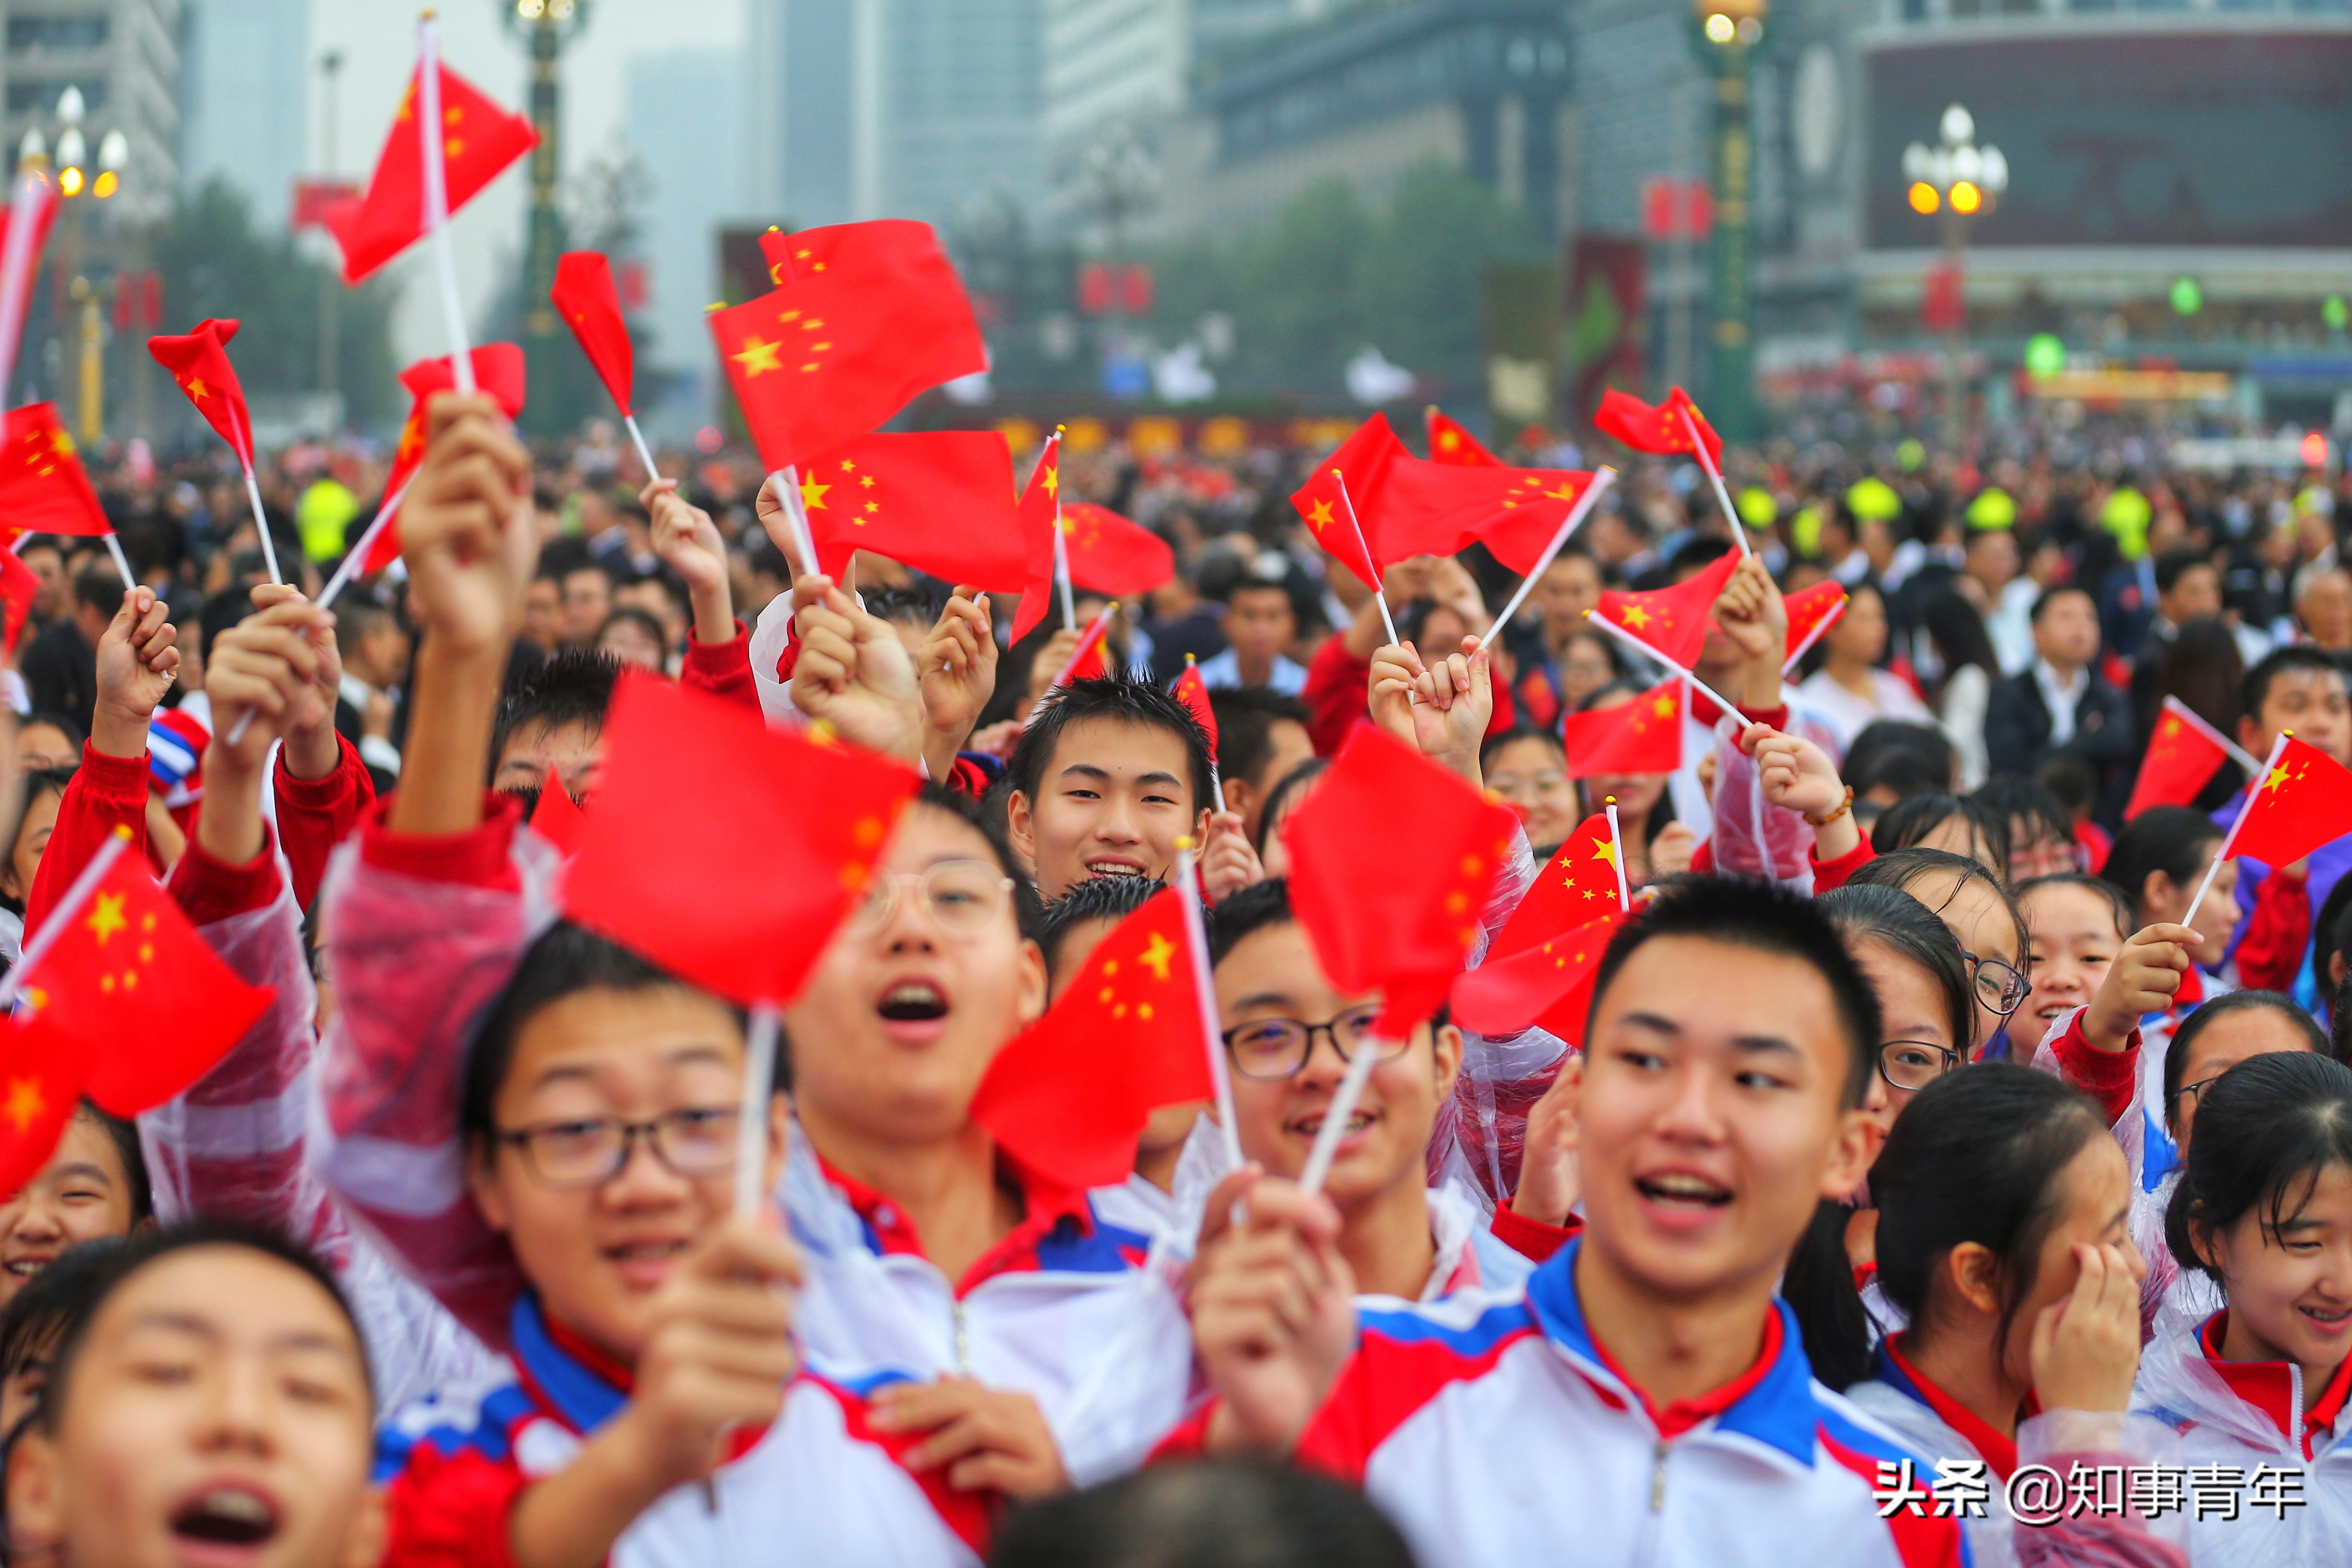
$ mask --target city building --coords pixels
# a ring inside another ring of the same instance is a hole
[[[625,85],[625,132],[629,147],[652,177],[653,188],[643,216],[641,248],[647,274],[648,301],[640,321],[651,333],[642,355],[648,364],[691,377],[674,397],[660,397],[646,414],[648,424],[661,424],[663,410],[676,409],[681,420],[691,420],[709,405],[708,382],[716,374],[704,309],[721,295],[717,273],[718,233],[728,220],[741,219],[749,209],[740,144],[710,136],[710,128],[738,123],[745,84],[735,51],[710,47],[635,56],[629,62]]]
[[[309,0],[187,0],[184,16],[180,172],[184,186],[193,190],[215,175],[224,177],[251,198],[258,225],[267,230],[281,227],[288,218],[293,184],[304,168],[310,140],[307,117],[313,75]]]
[[[127,157],[119,174],[120,192],[104,207],[110,221],[151,221],[164,213],[180,184],[181,0],[14,0],[5,10],[5,33],[0,40],[0,137],[13,157],[30,130],[53,147],[61,129],[56,111],[67,88],[79,88],[85,109],[81,132],[93,153],[110,130],[124,132]]]

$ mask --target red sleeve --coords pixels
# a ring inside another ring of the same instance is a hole
[[[750,659],[750,630],[739,618],[735,637],[723,644],[710,645],[700,641],[689,627],[687,648],[680,674],[680,685],[749,706],[754,712],[761,710]]]
[[[2133,1027],[2121,1052],[2100,1051],[2088,1041],[2081,1025],[2086,1010],[2077,1010],[2051,1044],[2064,1079],[2099,1100],[2110,1125],[2121,1120],[2134,1102],[2137,1089],[2137,1062],[2141,1042],[2140,1029]]]
[[[1343,636],[1328,637],[1311,658],[1302,696],[1310,711],[1308,730],[1317,755],[1328,758],[1337,754],[1357,721],[1367,713],[1366,692],[1370,672],[1370,659],[1358,659],[1348,651]]]
[[[338,765],[328,774],[317,780],[296,779],[287,769],[282,747],[273,773],[279,840],[286,851],[292,887],[299,906],[308,910],[317,897],[331,850],[350,833],[375,797],[373,778],[352,741],[338,733]]]
[[[2294,984],[2312,934],[2312,912],[2306,878],[2281,868],[2263,879],[2256,891],[2252,910],[2235,951],[2240,984],[2248,988],[2286,992]]]
[[[98,752],[86,742],[81,765],[62,793],[55,827],[43,853],[26,902],[24,925],[27,935],[38,928],[57,901],[119,826],[129,829],[132,852],[143,854],[147,844],[144,815],[150,792],[149,757],[143,750],[137,758],[124,759]]]
[[[281,881],[268,825],[264,823],[262,848],[253,860],[236,866],[212,856],[192,834],[184,855],[173,868],[167,888],[193,925],[203,926],[265,908],[276,900]]]
[[[1819,858],[1817,847],[1809,852],[1816,896],[1842,888],[1861,868],[1874,858],[1875,853],[1866,835],[1860,837],[1855,848],[1832,860],[1825,862]]]
[[[430,1441],[419,1441],[411,1451],[406,1465],[386,1490],[389,1531],[383,1561],[425,1568],[514,1568],[510,1515],[528,1482],[517,1466],[495,1462],[469,1447],[445,1458]]]
[[[384,824],[393,797],[387,797],[365,813],[361,826],[361,853],[365,863],[379,869],[424,880],[446,882],[492,889],[519,890],[521,883],[509,855],[513,836],[521,820],[519,797],[486,790],[483,820],[469,831],[452,835],[414,835],[393,832]]]
[[[1746,722],[1762,724],[1785,733],[1790,719],[1790,709],[1784,703],[1771,708],[1750,710],[1742,709],[1739,715]]]
[[[959,755],[941,784],[950,792],[980,799],[985,795],[992,782],[988,773],[978,763]]]
[[[1516,1251],[1536,1262],[1545,1262],[1580,1231],[1582,1217],[1571,1214],[1566,1226],[1554,1226],[1520,1215],[1507,1205],[1496,1206],[1491,1228],[1494,1236]]]
[[[1215,1396],[1212,1396],[1157,1444],[1147,1458],[1147,1463],[1157,1464],[1206,1458],[1206,1430],[1219,1404]]]

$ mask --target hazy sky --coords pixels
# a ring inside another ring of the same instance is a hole
[[[740,44],[744,10],[773,0],[591,0],[587,26],[562,56],[563,163],[568,178],[587,155],[610,146],[623,123],[625,69],[630,58],[639,53]],[[311,0],[313,56],[335,48],[345,54],[339,110],[338,173],[362,180],[372,167],[414,64],[416,10],[385,0]],[[523,45],[501,25],[502,0],[455,0],[441,6],[443,49],[448,65],[504,105],[520,111],[525,106],[528,63]],[[452,227],[469,318],[477,320],[497,285],[496,268],[520,252],[527,187],[525,163],[520,163],[456,217]],[[404,360],[446,352],[439,306],[421,247],[395,264],[392,273],[404,283],[395,346]],[[713,124],[713,139],[734,136],[737,127]],[[320,117],[314,93],[311,121],[315,140]]]

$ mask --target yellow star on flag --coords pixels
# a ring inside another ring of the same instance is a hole
[[[48,1108],[47,1097],[38,1079],[28,1078],[12,1078],[9,1082],[4,1113],[19,1136],[23,1136]]]
[[[2160,738],[2168,740],[2178,735],[2181,728],[2180,722],[2177,716],[2167,716],[2160,729]]]
[[[2290,776],[2284,765],[2274,767],[2268,775],[2264,786],[2265,792],[2274,792],[2289,780]]]
[[[1334,521],[1329,501],[1317,500],[1311,505],[1307,518],[1308,522],[1318,532]]]
[[[804,508],[811,510],[824,510],[827,507],[824,498],[833,486],[818,482],[812,477],[801,480],[800,487]]]
[[[1672,697],[1663,694],[1654,700],[1654,707],[1658,718],[1670,718],[1674,714],[1675,705]]]
[[[745,340],[742,349],[730,356],[741,365],[747,377],[771,371],[780,371],[782,367],[778,357],[782,344],[764,342],[755,335]]]
[[[1171,978],[1171,964],[1177,949],[1162,933],[1156,931],[1151,932],[1149,944],[1139,955],[1139,963],[1151,970],[1158,980],[1165,982]]]
[[[1056,465],[1047,465],[1041,481],[1045,491],[1049,497],[1058,498],[1058,469]]]
[[[127,928],[129,922],[124,911],[126,895],[100,891],[94,896],[92,912],[85,922],[99,944],[103,945],[114,934]]]
[[[1623,621],[1630,627],[1636,630],[1643,629],[1648,626],[1652,617],[1641,605],[1628,605],[1623,614]]]
[[[1594,850],[1591,858],[1606,862],[1614,866],[1617,862],[1617,849],[1614,841],[1610,839],[1602,839],[1596,843]]]
[[[192,376],[181,383],[184,392],[193,400],[200,402],[209,395],[212,390],[200,377]]]

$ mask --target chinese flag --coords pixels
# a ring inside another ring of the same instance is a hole
[[[563,854],[570,855],[576,850],[584,818],[583,811],[551,772],[530,820],[532,830]]]
[[[2352,827],[2352,773],[2318,750],[2291,736],[2284,739],[2268,772],[2244,806],[2229,852],[2275,867],[2286,865],[2342,837]]]
[[[1019,525],[1028,551],[1028,574],[1013,622],[1010,641],[1017,642],[1045,617],[1058,595],[1054,570],[1054,531],[1057,525],[1059,489],[1058,465],[1060,433],[1047,438],[1018,503]]]
[[[1205,736],[1213,767],[1215,763],[1218,739],[1218,726],[1208,689],[1192,657],[1188,654],[1185,669],[1173,684],[1173,693],[1191,713]]]
[[[246,984],[207,945],[150,872],[142,855],[121,853],[83,905],[49,915],[66,927],[27,979],[24,994],[47,1029],[87,1057],[82,1092],[109,1113],[128,1118],[171,1100],[202,1078],[257,1019],[275,995],[273,989]]]
[[[2152,805],[2190,805],[2229,757],[2229,751],[2216,733],[2175,697],[2166,698],[2123,817],[2127,821]]]
[[[551,297],[624,416],[631,415],[634,374],[633,348],[606,257],[595,251],[573,251],[560,257]]]
[[[26,263],[16,289],[9,298],[0,298],[0,316],[10,324],[12,340],[22,346],[22,331],[32,293],[39,279],[41,257],[47,238],[62,201],[55,180],[44,174],[27,174],[20,177],[37,181],[31,206],[31,236],[24,250]],[[16,216],[13,192],[10,199],[0,200],[0,250],[5,247],[8,232]]]
[[[1104,507],[1083,501],[1066,501],[1059,506],[1059,522],[1073,586],[1122,598],[1150,592],[1174,576],[1173,550],[1155,533]],[[1058,434],[1047,444],[1021,501],[1022,531],[1029,552],[1029,577],[1013,623],[1011,639],[1017,642],[1046,616],[1055,601],[1053,531],[1055,526],[1058,489]]]
[[[1613,388],[1606,389],[1593,419],[1597,428],[1634,450],[1654,454],[1696,454],[1692,429],[1696,429],[1715,467],[1719,470],[1723,442],[1680,386],[1675,386],[1664,404],[1654,406]]]
[[[693,983],[742,1004],[789,1002],[867,884],[899,816],[920,783],[915,773],[877,754],[769,729],[758,714],[648,675],[632,674],[620,686],[607,721],[608,758],[562,891],[565,914]],[[758,856],[760,876],[741,876],[745,855]]]
[[[789,233],[772,228],[759,237],[772,284],[779,288],[801,277],[812,277],[835,269],[909,264],[937,247],[936,236],[927,224],[908,219],[880,219],[814,227]]]
[[[1351,494],[1336,465],[1320,465],[1291,497],[1292,503],[1313,531],[1318,544],[1366,585],[1378,585],[1381,580],[1381,570],[1371,552]]]
[[[1611,912],[1580,926],[1544,938],[1525,950],[1503,958],[1490,954],[1486,962],[1457,978],[1451,992],[1455,1018],[1467,1028],[1489,1037],[1507,1036],[1534,1026],[1574,1046],[1580,1046],[1591,1002],[1591,984],[1598,964],[1622,917],[1616,912],[1612,890]]]
[[[1436,463],[1454,466],[1498,468],[1503,466],[1501,460],[1486,448],[1469,431],[1432,404],[1424,410],[1431,459]]]
[[[0,548],[0,652],[14,653],[40,585],[39,579],[13,549]]]
[[[1286,823],[1283,836],[1292,861],[1289,887],[1294,910],[1333,985],[1345,994],[1381,992],[1384,1002],[1382,1030],[1403,1030],[1433,1015],[1481,932],[1484,910],[1496,877],[1507,863],[1517,826],[1515,815],[1383,731],[1366,726],[1353,733],[1313,795]]]
[[[415,70],[363,196],[356,202],[339,203],[320,216],[343,252],[345,282],[356,286],[425,235],[422,139],[415,119],[422,69]],[[452,216],[500,173],[536,143],[535,132],[528,120],[509,113],[444,64],[439,72],[447,209]]]
[[[22,1014],[0,1019],[0,1194],[13,1198],[52,1158],[82,1094],[81,1072],[86,1054],[35,1015]]]
[[[856,550],[871,551],[952,584],[972,584],[992,592],[1019,592],[1026,580],[1027,558],[1021,533],[1009,447],[1003,434],[992,430],[872,435],[850,441],[808,461],[800,471],[800,490],[822,569],[838,579]]]
[[[793,465],[877,428],[919,393],[987,367],[984,345],[961,281],[927,226],[914,225],[924,241],[919,247],[877,246],[837,265],[795,277],[771,293],[708,316],[724,368],[763,461],[771,469]]]
[[[1379,568],[1415,554],[1454,554],[1473,542],[1483,542],[1507,568],[1523,574],[1531,569],[1592,477],[1582,471],[1458,465],[1415,458],[1403,446],[1382,415],[1367,419],[1291,498],[1321,544],[1368,583],[1374,581],[1350,559],[1335,471],[1345,476],[1346,494],[1362,534],[1365,558]]]
[[[1682,767],[1685,710],[1687,698],[1681,677],[1672,676],[1629,702],[1569,715],[1564,723],[1563,740],[1570,777],[1673,773]]]
[[[1788,623],[1788,652],[1783,669],[1793,669],[1804,654],[1843,616],[1849,601],[1845,588],[1834,579],[1826,579],[1783,599]]]
[[[0,516],[9,527],[25,532],[100,537],[114,531],[78,458],[74,444],[58,419],[54,405],[43,402],[6,412],[4,444],[0,444]]]
[[[1139,1137],[1150,1113],[1162,1107],[1213,1098],[1193,964],[1184,926],[1181,890],[1168,888],[1112,929],[1088,956],[1084,968],[1039,1021],[997,1053],[975,1097],[970,1112],[1018,1162],[1076,1188],[1123,1183],[1133,1169]]]
[[[1616,849],[1605,813],[1595,813],[1580,824],[1539,873],[1490,949],[1487,963],[1517,954],[1550,937],[1620,909],[1616,870]]]
[[[240,327],[237,320],[207,319],[184,336],[152,336],[147,341],[150,352],[204,417],[230,446],[248,470],[255,463],[247,404],[236,372],[226,351]]]
[[[1693,668],[1704,645],[1714,605],[1741,560],[1736,552],[1728,552],[1679,585],[1645,592],[1604,591],[1591,614],[1618,626],[1669,663],[1685,670]]]
[[[454,390],[456,383],[448,356],[418,361],[401,373],[400,379],[414,399],[383,489],[388,502],[401,494],[421,463],[425,447],[426,405],[433,393]],[[490,395],[510,420],[519,415],[525,402],[526,364],[521,348],[512,343],[489,343],[472,350],[469,356],[478,389]],[[394,518],[380,532],[361,569],[362,575],[386,569],[401,554],[396,507]]]
[[[1108,605],[1083,629],[1074,651],[1048,689],[1064,688],[1077,680],[1103,679],[1109,673],[1105,650],[1105,639],[1116,605]]]

